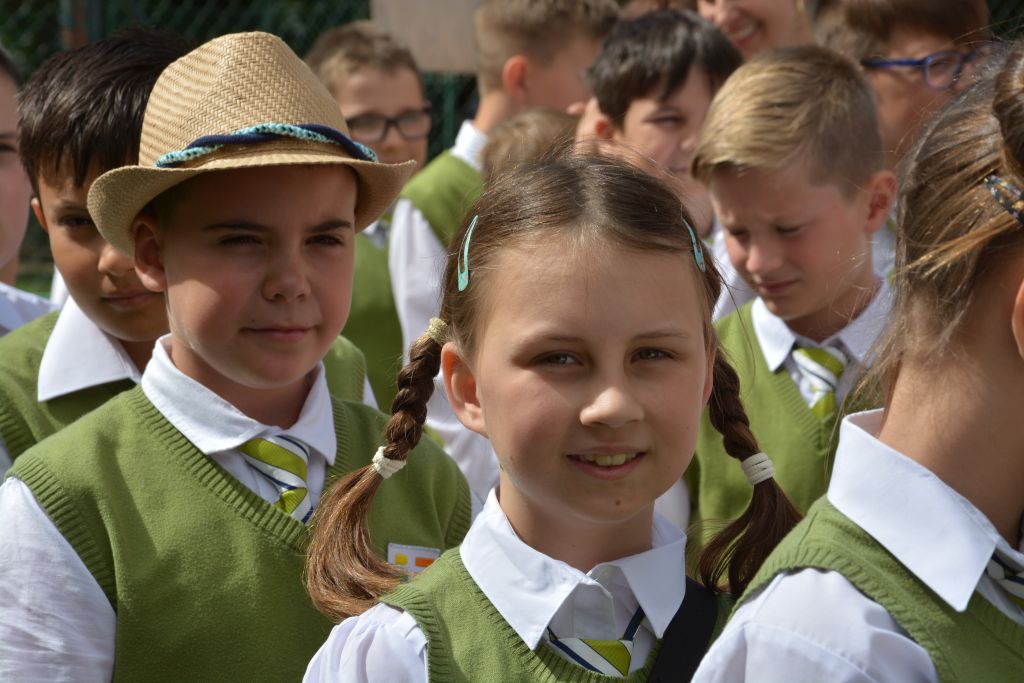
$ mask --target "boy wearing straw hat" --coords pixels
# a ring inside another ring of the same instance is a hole
[[[133,257],[114,248],[98,233],[86,205],[88,190],[101,173],[138,160],[138,147],[148,95],[162,70],[194,46],[172,31],[136,28],[120,31],[89,45],[53,55],[36,70],[20,97],[20,156],[33,184],[32,209],[48,236],[54,262],[71,294],[60,313],[44,316],[0,340],[0,473],[26,450],[118,394],[137,386],[157,338],[168,331],[164,295],[146,290],[135,271]],[[346,339],[338,338],[324,362],[332,395],[376,405],[367,387],[362,352]]]
[[[153,89],[143,126],[139,165],[113,170],[98,178],[89,193],[89,209],[101,234],[117,248],[132,254],[143,284],[166,295],[170,334],[159,340],[138,388],[120,395],[20,457],[0,492],[0,680],[296,680],[331,628],[302,590],[302,557],[309,520],[327,483],[369,463],[385,423],[382,415],[360,404],[330,397],[321,360],[343,327],[350,302],[354,236],[392,202],[413,166],[380,164],[350,137],[333,98],[282,41],[262,32],[215,38],[166,68]],[[408,466],[421,472],[395,474],[396,485],[382,488],[371,514],[372,541],[391,563],[414,571],[462,539],[470,519],[470,493],[456,466],[437,448],[426,442]],[[377,453],[372,462],[390,476]]]

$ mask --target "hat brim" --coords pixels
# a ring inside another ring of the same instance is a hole
[[[354,221],[356,231],[360,231],[382,215],[394,201],[415,169],[415,162],[411,161],[400,164],[385,164],[349,158],[329,149],[320,150],[301,144],[279,148],[273,151],[255,146],[249,149],[236,149],[227,157],[209,159],[200,167],[178,168],[164,168],[128,166],[112,170],[98,177],[90,189],[87,202],[90,215],[102,236],[117,249],[129,255],[134,253],[133,222],[140,212],[156,197],[177,185],[196,176],[212,172],[255,167],[301,165],[343,165],[352,168],[358,177],[357,196]]]

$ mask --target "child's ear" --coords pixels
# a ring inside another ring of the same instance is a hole
[[[44,231],[48,233],[49,229],[41,204],[38,197],[32,197],[30,204],[33,212],[38,222]]]
[[[143,286],[152,291],[159,292],[166,291],[167,281],[162,259],[162,246],[159,229],[155,217],[147,213],[142,213],[137,216],[133,222],[131,229],[134,237],[135,249],[134,255],[136,271]]]
[[[880,170],[873,174],[869,179],[865,189],[868,203],[865,232],[873,234],[883,227],[891,214],[895,203],[897,192],[897,181],[895,175],[890,170]]]
[[[448,400],[455,414],[463,425],[476,433],[487,436],[483,411],[478,398],[475,374],[454,342],[447,342],[442,349],[441,366]]]
[[[514,55],[505,61],[502,71],[502,79],[503,89],[520,105],[527,101],[528,97],[527,79],[529,67],[529,59],[523,55]]]
[[[600,147],[606,142],[611,140],[614,132],[611,119],[601,111],[596,97],[591,97],[579,113],[579,120],[576,127],[576,142],[593,142]]]

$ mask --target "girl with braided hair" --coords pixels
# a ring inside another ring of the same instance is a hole
[[[717,351],[711,312],[721,289],[718,275],[693,232],[686,209],[671,188],[626,163],[594,156],[568,155],[521,166],[496,179],[456,238],[445,272],[440,317],[411,350],[410,362],[401,372],[385,445],[371,466],[336,486],[320,505],[307,566],[309,592],[321,611],[343,620],[309,666],[306,680],[380,681],[518,680],[563,681],[647,680],[658,667],[667,668],[673,680],[688,680],[715,625],[715,591],[725,574],[731,594],[738,595],[771,549],[796,521],[796,513],[772,479],[770,462],[759,450],[739,401],[737,376]],[[441,367],[451,407],[467,427],[491,439],[501,466],[500,481],[462,545],[406,584],[374,554],[365,519],[373,496],[420,438],[432,379]],[[742,462],[755,486],[750,510],[706,548],[700,564],[704,586],[685,578],[685,535],[654,511],[654,501],[680,478],[692,456],[702,409],[709,403],[713,422],[723,432],[729,454]],[[688,643],[698,643],[692,662],[678,660]]]

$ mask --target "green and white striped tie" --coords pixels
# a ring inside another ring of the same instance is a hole
[[[792,357],[802,376],[806,379],[812,390],[811,396],[805,397],[813,414],[823,421],[833,418],[837,411],[836,390],[843,372],[848,362],[846,355],[836,347],[794,347]]]
[[[549,627],[548,632],[551,646],[558,650],[569,659],[588,670],[611,676],[626,677],[629,673],[634,637],[644,618],[643,610],[639,607],[626,629],[621,640],[607,640],[572,638],[558,638]]]
[[[271,438],[255,438],[241,445],[238,450],[242,453],[248,465],[275,486],[279,492],[279,499],[273,504],[280,510],[305,523],[312,512],[307,486],[307,467],[309,455],[309,448],[299,440],[285,435],[279,435]]]
[[[1024,567],[1020,566],[997,550],[989,562],[987,568],[987,573],[1006,593],[1011,600],[1024,610]]]

